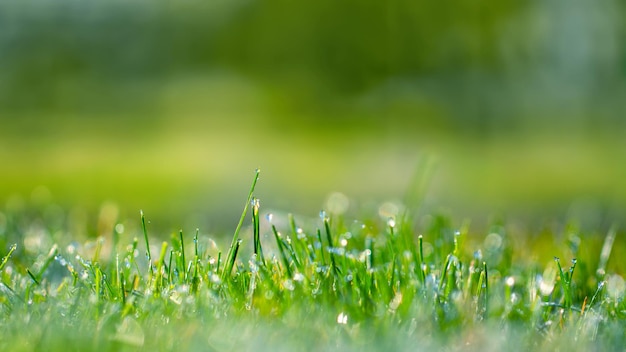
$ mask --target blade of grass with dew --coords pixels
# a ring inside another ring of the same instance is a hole
[[[148,263],[148,271],[152,276],[152,259],[150,249],[148,234],[144,214],[142,209],[140,212],[141,222],[141,224],[145,241],[146,245],[146,256]]]
[[[3,270],[14,251],[17,249],[17,244],[13,244],[10,248],[8,253],[3,258],[1,263],[0,264],[0,272]]]
[[[234,233],[229,250],[226,257],[226,264],[223,269],[221,277],[223,282],[230,273],[231,273],[234,262],[236,258],[236,254],[239,248],[239,234],[243,225],[245,217],[247,213],[258,179],[259,179],[260,169],[257,168],[255,171],[254,177],[241,216]]]

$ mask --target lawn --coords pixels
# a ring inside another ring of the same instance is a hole
[[[626,164],[626,44],[625,5],[616,0],[602,3],[487,0],[479,6],[474,2],[387,1],[364,2],[257,0],[152,2],[140,0],[109,1],[25,0],[0,3],[0,351],[171,350],[181,351],[296,350],[573,350],[624,350],[626,330],[625,276]]]
[[[624,253],[623,230],[616,226],[586,233],[573,221],[519,237],[516,228],[494,219],[487,232],[474,232],[469,221],[459,222],[439,214],[422,214],[410,205],[381,206],[378,212],[353,219],[334,203],[318,215],[301,218],[281,213],[267,214],[255,195],[260,171],[256,170],[241,216],[229,240],[209,237],[202,229],[193,232],[155,233],[148,214],[138,214],[135,221],[103,216],[98,224],[106,235],[91,240],[77,241],[63,220],[35,213],[2,212],[0,231],[5,256],[0,263],[0,322],[1,349],[18,351],[47,350],[178,350],[536,350],[621,350],[625,343],[626,315],[624,265],[619,259]]]

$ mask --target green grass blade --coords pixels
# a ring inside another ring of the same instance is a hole
[[[227,265],[225,266],[221,276],[222,281],[230,274],[230,270],[232,270],[233,265],[230,263],[234,263],[234,257],[236,256],[236,252],[240,243],[239,240],[239,234],[243,225],[248,209],[252,199],[255,188],[259,178],[260,169],[256,169],[252,184],[249,191],[248,196],[246,201],[239,221],[234,233],[228,253],[226,257],[226,261]]]
[[[184,238],[182,228],[179,232],[180,248],[183,266],[183,268],[185,267],[186,263],[185,253],[185,249]],[[182,269],[183,275],[183,281],[186,282],[187,278],[187,274],[186,270]]]
[[[142,209],[140,212],[141,220],[141,224],[146,244],[146,255],[148,262],[149,273],[152,273],[152,259],[150,249],[148,234],[144,214]]]
[[[616,227],[614,225],[608,232],[605,238],[601,251],[598,267],[596,273],[599,279],[600,280],[604,280],[603,279],[606,274],[606,267],[610,257],[616,237],[617,233]]]
[[[14,251],[17,249],[17,244],[13,244],[10,248],[8,253],[3,258],[1,263],[0,264],[0,272],[3,270]]]

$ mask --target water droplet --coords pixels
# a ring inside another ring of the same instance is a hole
[[[337,247],[327,247],[327,251],[330,253],[340,256],[343,256],[345,253],[345,248]]]
[[[115,230],[117,234],[123,234],[125,229],[123,224],[119,223],[115,225]]]
[[[476,250],[473,255],[475,260],[480,261],[482,261],[482,254],[481,250]]]
[[[328,221],[328,217],[326,212],[323,210],[321,210],[319,215],[322,220],[324,221]]]
[[[343,247],[347,246],[348,242],[348,240],[344,238],[343,237],[340,241],[340,245]]]
[[[57,254],[55,257],[55,259],[60,265],[65,266],[68,264],[67,262],[61,255]]]
[[[270,223],[272,223],[273,215],[272,213],[268,213],[267,215],[266,213],[266,220]]]
[[[395,218],[391,217],[389,219],[388,217],[387,223],[389,227],[394,228],[396,226],[396,222]]]
[[[510,287],[514,286],[515,282],[515,278],[512,276],[508,276],[510,277],[507,277],[505,281],[506,285]]]
[[[286,280],[283,280],[282,285],[286,290],[293,291],[295,287],[292,280],[288,279],[284,279]]]
[[[293,279],[294,281],[299,282],[305,281],[304,280],[305,278],[303,274],[299,273],[295,273]]]
[[[348,321],[348,316],[346,313],[342,312],[337,316],[337,323],[342,325],[346,325]]]

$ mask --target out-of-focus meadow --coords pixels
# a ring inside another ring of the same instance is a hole
[[[315,215],[334,191],[349,197],[351,209],[368,209],[373,203],[418,198],[431,209],[446,209],[458,218],[477,217],[478,223],[489,214],[541,220],[558,215],[595,223],[623,219],[626,202],[626,8],[622,1],[517,1],[509,0],[433,2],[429,1],[177,1],[173,2],[123,1],[26,0],[0,2],[0,202],[7,211],[27,207],[44,208],[53,213],[95,214],[115,203],[122,216],[137,216],[139,208],[164,227],[198,226],[213,230],[234,227],[256,166],[263,170],[257,192],[263,208]]]

